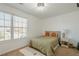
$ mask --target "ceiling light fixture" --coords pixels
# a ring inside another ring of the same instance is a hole
[[[46,6],[46,4],[44,3],[37,3],[37,9],[40,10],[44,10]]]
[[[46,5],[43,3],[37,3],[37,7],[44,7]]]

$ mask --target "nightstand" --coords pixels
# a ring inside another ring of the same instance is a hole
[[[62,47],[73,48],[74,48],[73,44],[66,41],[60,41]]]

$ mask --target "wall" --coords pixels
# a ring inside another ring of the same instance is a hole
[[[3,11],[3,12],[10,13],[10,14],[17,15],[17,16],[24,17],[24,18],[28,19],[28,30],[27,30],[27,38],[21,40],[6,40],[6,41],[2,41],[2,42],[0,42],[0,54],[10,51],[10,50],[13,50],[24,46],[29,43],[28,42],[30,37],[35,37],[40,35],[40,31],[42,30],[39,27],[41,26],[39,25],[41,21],[40,20],[38,21],[38,18],[34,17],[35,16],[30,15],[23,12],[17,9],[13,8],[13,7],[11,7],[4,4],[0,4],[0,11]],[[38,23],[39,22],[39,23]]]
[[[59,16],[53,17],[48,18],[43,20],[44,24],[42,32],[43,31],[47,31],[45,30],[52,31],[63,31],[61,30],[66,29],[70,31],[71,40],[69,40],[73,42],[76,47],[77,43],[78,41],[79,43],[79,11],[75,11],[75,12],[64,14]]]
[[[27,33],[28,31],[28,37],[30,38],[37,37],[41,35],[41,30],[42,32],[41,28],[42,30],[42,20],[38,19],[39,20],[35,19],[31,19],[33,20],[28,20],[28,27],[29,25],[28,29]]]

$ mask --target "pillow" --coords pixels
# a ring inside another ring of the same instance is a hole
[[[50,37],[57,37],[57,32],[50,32]]]
[[[43,36],[48,37],[49,36],[49,32],[43,32]]]

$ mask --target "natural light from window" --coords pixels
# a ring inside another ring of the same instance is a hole
[[[0,12],[0,41],[8,40],[15,39],[22,39],[26,37],[27,25],[27,20],[24,18],[23,18],[9,14],[2,12]]]

